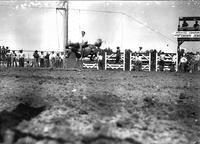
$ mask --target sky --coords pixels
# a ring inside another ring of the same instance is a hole
[[[94,43],[100,37],[104,42],[101,48],[105,48],[109,47],[115,51],[118,45],[122,50],[129,49],[136,51],[141,47],[145,50],[155,49],[164,51],[165,52],[176,52],[177,45],[177,41],[173,34],[177,30],[178,22],[178,18],[181,16],[200,16],[200,5],[198,1],[192,0],[188,1],[69,1],[68,33],[70,42],[78,42],[80,37],[80,31],[85,30],[90,44]],[[0,30],[0,45],[8,46],[12,49],[36,50],[53,51],[62,51],[64,43],[64,17],[62,11],[56,11],[56,8],[61,7],[63,3],[59,1],[28,1],[19,0],[21,1],[0,1],[0,21],[1,25]],[[188,51],[200,51],[199,42],[186,42],[180,46]]]

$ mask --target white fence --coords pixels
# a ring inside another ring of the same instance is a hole
[[[83,64],[83,68],[95,69],[99,70],[98,60],[91,61],[89,57],[91,56],[89,56],[82,59]]]
[[[161,55],[163,55],[164,61],[164,66],[163,70],[166,71],[170,71],[170,70],[173,66],[177,72],[177,65],[178,67],[177,62],[177,54],[175,53],[164,53],[162,54],[156,53],[156,71],[160,70],[159,69],[159,63],[161,59]]]
[[[109,55],[105,52],[105,70],[110,69],[121,69],[125,71],[125,53],[121,53],[121,58],[117,64],[116,62],[116,58],[117,54],[114,53]]]
[[[129,71],[133,71],[131,70],[137,65],[135,65],[137,61],[140,61],[141,63],[141,69],[144,70],[151,71],[151,53],[130,53],[130,60],[129,65],[130,63],[129,70]]]

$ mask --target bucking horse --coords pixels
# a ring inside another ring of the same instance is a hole
[[[82,50],[80,50],[80,44],[78,43],[70,43],[72,42],[68,43],[68,45],[66,47],[66,51],[67,57],[69,57],[72,51],[73,52],[74,52],[76,56],[78,59],[82,57],[82,58],[90,56],[91,57],[89,57],[91,61],[94,61],[95,57],[97,57],[97,54],[100,49],[101,46],[103,41],[101,39],[97,39],[97,41],[93,44],[85,44],[82,46]]]

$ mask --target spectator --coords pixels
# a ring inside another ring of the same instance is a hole
[[[40,57],[40,67],[44,67],[45,63],[44,65],[45,62],[45,59],[44,52],[42,50]]]
[[[11,58],[12,65],[13,67],[17,67],[17,55],[15,51],[12,51]]]
[[[2,65],[5,66],[6,58],[6,50],[5,46],[2,46]]]
[[[115,63],[118,64],[116,63],[120,63],[121,56],[120,47],[117,47],[116,55],[116,59]]]
[[[165,56],[164,52],[161,52],[160,56],[159,67],[160,71],[164,71],[165,61]]]
[[[56,68],[60,67],[60,56],[58,52],[55,57],[55,66]]]
[[[179,66],[180,64],[180,69],[182,72],[186,72],[187,70],[187,59],[185,54],[181,57],[180,61]]]
[[[19,50],[19,56],[18,54],[19,60],[19,67],[24,67],[24,63],[25,55],[23,52],[23,50]]]
[[[177,56],[175,55],[173,55],[172,59],[172,63],[170,67],[170,71],[173,72],[175,71],[175,69],[177,61]]]
[[[45,65],[46,67],[50,67],[50,59],[49,61],[50,54],[47,52],[45,56]]]
[[[136,71],[141,71],[142,69],[142,55],[141,54],[137,54],[136,57]]]
[[[102,49],[98,49],[97,56],[97,60],[99,68],[100,69],[102,70],[103,68],[103,51],[100,50]]]
[[[195,69],[196,71],[200,71],[200,53],[198,52],[197,51],[195,58]]]
[[[196,29],[200,28],[199,27],[198,21],[196,20],[194,25],[192,26]]]
[[[60,55],[61,59],[60,64],[61,62],[60,67],[63,68],[64,68],[64,59],[65,57],[64,52],[61,52],[61,57]]]
[[[53,50],[52,53],[50,55],[50,60],[51,64],[50,65],[52,68],[55,67],[55,59],[56,55]]]
[[[7,62],[7,67],[11,67],[11,52],[8,48],[7,46],[6,60]]]
[[[188,22],[187,24],[186,20],[184,20],[182,26],[183,27],[188,27]]]
[[[34,67],[39,67],[39,55],[37,50],[36,50],[33,55],[34,59]]]

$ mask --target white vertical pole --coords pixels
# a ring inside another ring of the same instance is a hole
[[[133,70],[132,69],[132,59],[131,55],[132,57],[132,52],[130,52],[129,67],[129,71]]]
[[[176,72],[178,72],[178,50],[176,53]]]
[[[125,51],[124,49],[124,53],[123,62],[123,71],[125,71]]]
[[[107,52],[105,52],[105,70],[107,70]]]
[[[68,5],[68,0],[64,1],[63,8],[64,6],[64,21],[63,19],[64,25],[64,45],[63,49],[64,53],[65,57],[64,55],[63,66],[65,68],[67,68],[67,63],[66,54],[66,50],[65,49],[68,43],[68,12],[69,14]]]
[[[151,71],[151,52],[149,52],[149,71]]]

